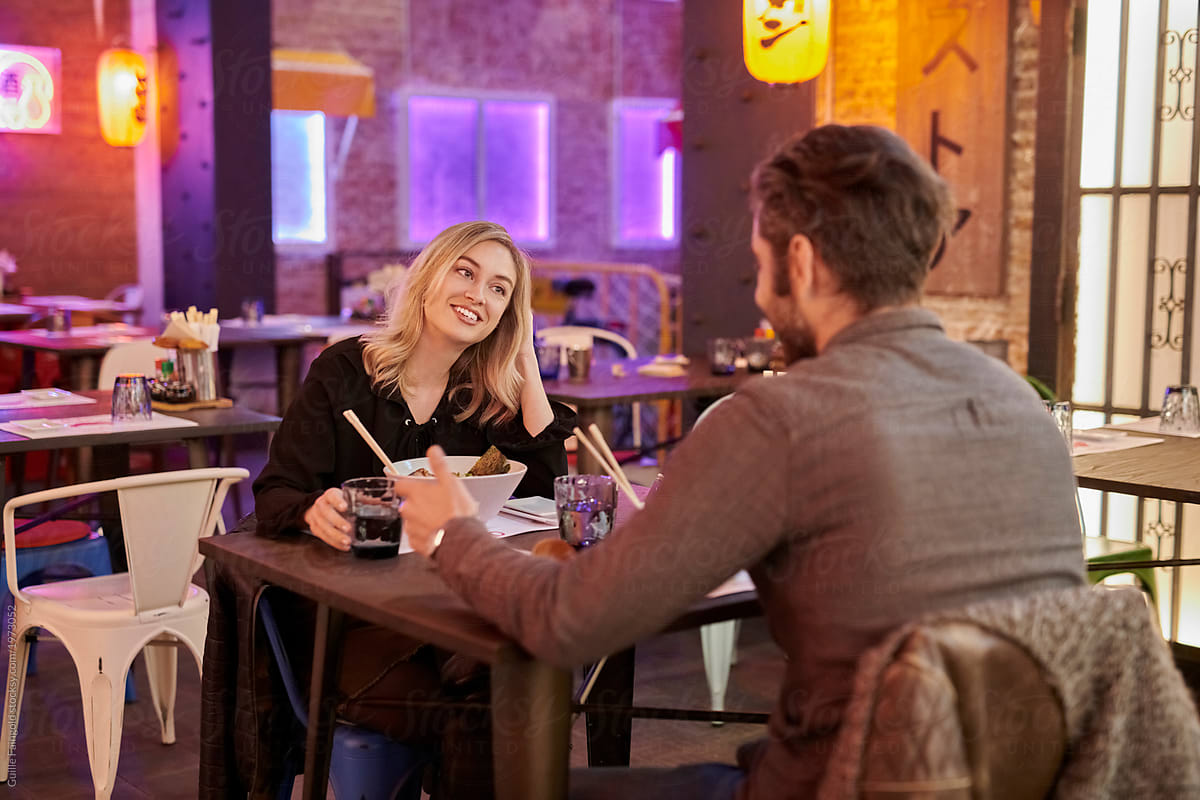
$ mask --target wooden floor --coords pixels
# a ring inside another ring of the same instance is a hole
[[[16,756],[16,787],[0,789],[0,798],[39,800],[88,800],[93,794],[84,740],[80,694],[73,664],[60,644],[39,644],[38,673],[29,677],[22,709]],[[177,743],[162,746],[140,660],[136,664],[139,701],[126,705],[121,755],[113,799],[185,800],[197,797],[199,758],[199,679],[195,664],[182,658],[176,713]],[[697,631],[664,635],[639,648],[635,700],[636,704],[707,707],[707,692]],[[763,726],[733,725],[714,727],[708,723],[634,720],[632,764],[666,766],[703,761],[733,761],[738,744],[764,734]],[[730,710],[769,710],[782,673],[783,660],[767,635],[762,619],[747,620],[740,635],[739,662],[732,668],[727,705]],[[582,718],[573,727],[572,765],[586,765]]]

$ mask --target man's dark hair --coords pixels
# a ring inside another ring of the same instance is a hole
[[[863,311],[914,300],[919,294],[935,253],[948,230],[953,212],[950,194],[943,180],[896,135],[879,127],[826,125],[791,139],[755,169],[752,178],[752,207],[757,219],[759,233],[770,245],[775,257],[774,289],[778,295],[790,292],[787,274],[787,251],[793,235],[804,234],[812,243],[816,252],[840,282],[841,289],[859,302]]]

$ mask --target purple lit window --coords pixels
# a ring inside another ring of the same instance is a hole
[[[450,224],[471,219],[489,219],[504,225],[518,242],[543,244],[551,239],[550,156],[551,105],[546,101],[434,96],[411,96],[407,104],[408,156],[408,239],[414,243],[424,243]]]
[[[616,246],[660,247],[673,245],[677,242],[679,161],[678,143],[673,140],[669,119],[678,102],[672,99],[639,99],[615,99],[613,110],[614,194],[613,198],[614,242]]]
[[[273,239],[276,244],[322,244],[328,241],[325,147],[325,115],[320,112],[278,110],[271,112],[272,207]]]

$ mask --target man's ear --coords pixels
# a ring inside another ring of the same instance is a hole
[[[790,240],[787,253],[788,269],[792,288],[793,296],[811,295],[815,289],[816,275],[815,252],[811,240],[803,234],[795,234]]]

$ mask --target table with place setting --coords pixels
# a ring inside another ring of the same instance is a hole
[[[115,423],[111,419],[111,391],[69,391],[61,389],[38,389],[0,396],[0,502],[8,499],[6,460],[15,457],[14,470],[22,455],[30,452],[90,448],[93,454],[90,479],[100,480],[129,474],[129,448],[136,445],[183,441],[188,447],[191,467],[209,466],[207,439],[245,433],[274,432],[281,421],[278,417],[234,406],[183,411],[153,412],[149,420]],[[114,566],[124,563],[121,550],[113,553]],[[114,537],[109,549],[117,545],[118,537]]]

